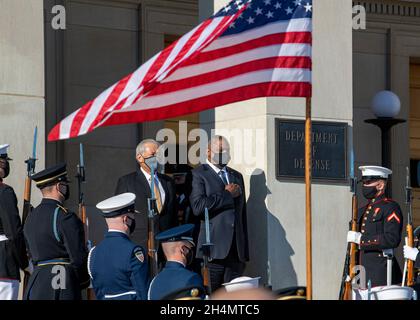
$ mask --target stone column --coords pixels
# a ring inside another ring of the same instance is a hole
[[[9,149],[11,160],[11,175],[4,181],[15,189],[19,203],[19,210],[22,210],[25,174],[27,165],[23,162],[32,154],[33,134],[35,126],[38,126],[37,162],[36,169],[40,170],[44,168],[45,139],[44,86],[44,45],[43,2],[36,0],[2,0],[0,4],[0,112],[0,125],[1,131],[0,144],[7,143],[11,145]],[[34,186],[32,192],[33,205],[37,205],[41,197],[40,193]]]
[[[0,128],[0,144],[10,143],[9,154],[12,159],[10,176],[6,178],[5,182],[13,187],[17,195],[20,214],[22,214],[23,203],[24,181],[26,173],[26,166],[24,162],[32,153],[34,127],[38,126],[37,158],[36,169],[40,170],[44,169],[45,159],[45,139],[44,54],[43,2],[38,0],[2,0],[0,4]],[[33,184],[32,189],[32,204],[35,206],[39,204],[41,197],[39,190]],[[22,297],[22,285],[18,296]]]

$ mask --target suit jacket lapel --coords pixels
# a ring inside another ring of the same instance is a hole
[[[162,186],[163,189],[165,193],[165,200],[163,204],[162,205],[162,212],[163,212],[169,200],[169,189],[165,179],[162,178],[162,174],[158,173],[157,177],[158,175],[159,182]]]
[[[232,168],[226,167],[226,170],[228,174],[229,182],[230,183],[240,184],[239,183],[239,181],[238,181],[236,176],[234,172],[230,169]]]
[[[137,194],[141,194],[142,193],[146,195],[147,197],[151,197],[150,185],[149,184],[146,178],[143,173],[139,168],[137,171],[136,182],[135,186]]]
[[[213,176],[213,177],[220,185],[224,187],[225,186],[222,180],[218,174],[207,164],[203,164],[204,166],[205,171],[209,172],[209,175]]]

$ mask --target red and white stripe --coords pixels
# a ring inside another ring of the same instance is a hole
[[[264,96],[274,96],[307,97],[311,95],[311,63],[312,23],[311,19],[294,19],[270,24],[231,36],[219,37],[246,7],[233,16],[220,17],[207,20],[185,35],[172,45],[156,55],[137,70],[109,88],[97,97],[59,123],[48,135],[48,141],[71,138],[87,133],[100,126],[131,123],[163,119],[201,111],[234,102]]]

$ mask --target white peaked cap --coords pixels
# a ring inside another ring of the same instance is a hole
[[[7,154],[7,150],[10,145],[8,144],[4,144],[0,145],[0,155],[5,154]]]
[[[360,170],[362,171],[362,177],[373,177],[387,179],[390,174],[392,174],[392,170],[389,169],[384,167],[378,166],[360,166],[359,169]]]
[[[234,291],[247,289],[258,288],[259,284],[259,279],[262,277],[257,277],[253,278],[245,276],[241,276],[243,277],[238,277],[234,279],[227,283],[223,283],[223,286],[225,286],[226,291],[230,292]]]
[[[134,203],[136,197],[134,193],[124,193],[109,198],[100,202],[95,206],[104,213],[108,213],[115,212],[135,204]]]

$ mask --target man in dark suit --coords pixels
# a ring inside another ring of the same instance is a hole
[[[208,145],[207,161],[192,171],[193,177],[190,200],[194,215],[204,218],[205,208],[208,209],[210,221],[210,235],[211,241],[214,245],[211,249],[209,267],[212,291],[220,288],[222,284],[242,275],[246,262],[249,258],[246,206],[243,177],[240,173],[227,166],[230,159],[229,143],[223,136],[213,136]],[[197,250],[197,257],[202,258],[201,246],[206,240],[204,221],[201,221]]]
[[[135,229],[131,236],[131,241],[147,249],[148,231],[148,200],[151,196],[151,164],[156,161],[156,157],[159,147],[159,143],[151,139],[146,139],[139,143],[136,149],[136,159],[139,164],[138,169],[134,172],[124,176],[119,179],[115,193],[116,195],[127,192],[131,192],[136,195],[135,208],[140,214],[135,215]],[[156,232],[161,232],[177,225],[177,220],[175,188],[173,181],[169,176],[156,172],[154,179],[154,191],[158,215],[156,220],[157,224],[157,228]]]

